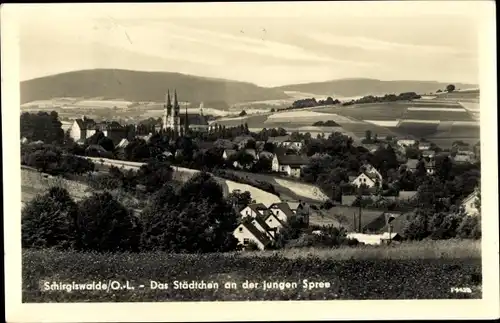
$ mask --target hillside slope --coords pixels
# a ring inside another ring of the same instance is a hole
[[[298,84],[294,84],[277,87],[275,89],[286,91],[292,91],[312,93],[319,95],[328,95],[345,97],[371,95],[389,94],[390,93],[398,94],[403,92],[432,93],[439,89],[443,89],[450,83],[446,83],[430,81],[384,81],[373,79],[360,79],[343,79],[321,82]],[[470,88],[477,87],[477,85],[469,84],[453,83],[457,89],[462,88]]]
[[[118,98],[134,102],[141,101],[153,101],[162,102],[168,89],[177,89],[180,101],[224,101],[228,103],[261,100],[284,99],[288,97],[284,92],[278,89],[265,88],[249,83],[209,78],[166,72],[146,72],[111,69],[96,69],[71,72],[33,79],[21,82],[21,104],[37,100],[49,99],[59,97],[95,97]]]

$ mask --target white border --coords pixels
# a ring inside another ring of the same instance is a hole
[[[491,1],[467,1],[449,2],[454,6],[448,6],[450,12],[476,11],[482,22],[480,33],[480,58],[481,118],[482,183],[483,235],[482,243],[483,300],[375,301],[331,301],[247,302],[153,303],[48,304],[21,304],[20,200],[20,184],[19,109],[19,62],[16,11],[21,5],[3,5],[1,12],[2,106],[4,197],[4,216],[6,295],[6,322],[48,322],[166,321],[307,320],[342,319],[450,319],[499,318],[498,224],[497,157],[496,46],[495,3]],[[239,6],[240,10],[233,15],[277,15],[298,16],[314,10],[319,15],[329,3],[293,3],[216,4],[162,4],[170,6],[168,10],[158,10],[158,15],[195,15],[200,13],[224,16],[224,8]],[[102,4],[56,4],[61,11],[107,10],[113,6],[113,13],[117,15],[116,5]],[[391,8],[396,12],[414,15],[429,8],[416,1],[392,2]],[[332,4],[350,16],[354,10],[345,10],[354,6],[374,14],[383,13],[378,9],[379,2],[359,3],[337,3]],[[122,8],[131,9],[124,12],[138,16],[145,4],[121,4]],[[261,10],[264,4],[270,8],[279,6],[278,10]]]

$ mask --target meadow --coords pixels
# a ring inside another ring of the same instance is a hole
[[[480,243],[468,241],[423,242],[388,246],[345,247],[334,249],[292,249],[264,252],[239,252],[224,254],[169,254],[161,252],[100,254],[96,253],[64,252],[52,250],[22,250],[23,302],[111,302],[178,301],[232,301],[255,300],[321,300],[434,299],[481,298],[481,268]],[[71,292],[45,289],[45,283],[77,283],[101,282],[113,286],[110,281],[127,284],[135,289],[75,290]],[[219,284],[217,289],[182,288],[176,281],[189,283],[193,281]],[[471,288],[472,293],[452,293],[451,288],[458,286]],[[167,289],[151,289],[151,280],[166,284]],[[259,283],[255,288],[244,288],[243,282]],[[263,288],[264,281],[278,284]],[[227,282],[236,284],[230,288],[224,288]]]

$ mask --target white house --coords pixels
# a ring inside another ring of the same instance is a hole
[[[399,139],[401,140],[397,140],[397,145],[403,147],[407,147],[414,146],[416,144],[416,140],[410,139]]]
[[[369,188],[375,187],[377,184],[377,177],[370,174],[362,173],[356,177],[351,183],[353,185],[359,187],[364,184],[365,185]],[[380,186],[380,180],[378,183],[379,183]]]
[[[254,203],[248,205],[240,211],[240,215],[244,218],[248,217],[255,218],[258,216],[263,216],[267,208],[264,204],[260,203]]]
[[[86,118],[84,115],[81,119],[75,119],[73,123],[69,129],[69,136],[75,141],[82,141],[93,135],[95,132],[95,128],[96,124],[94,120]]]
[[[468,196],[463,200],[461,204],[464,208],[467,215],[472,216],[480,214],[480,210],[477,208],[476,203],[478,196],[477,190],[476,190]]]
[[[418,148],[418,149],[424,151],[429,150],[431,146],[430,143],[419,143]]]
[[[383,179],[382,176],[379,171],[370,164],[369,165],[368,163],[361,166],[360,169],[361,172],[366,174],[372,178],[378,178],[379,182],[382,182]]]
[[[251,222],[252,225],[259,230],[262,234],[266,235],[270,240],[274,239],[277,230],[268,226],[264,218],[262,217],[255,217]]]
[[[296,177],[301,177],[301,171],[304,167],[308,165],[309,161],[308,156],[296,155],[289,155],[275,154],[272,161],[272,170],[275,172],[284,173],[289,176]]]
[[[267,217],[265,218],[265,222],[270,229],[272,230],[276,230],[276,232],[278,232],[284,227],[284,223],[279,220],[273,213],[269,213]]]
[[[288,204],[284,202],[280,202],[282,203],[275,203],[271,205],[270,205],[269,209],[278,220],[285,223],[294,215],[294,213]]]
[[[252,241],[257,245],[260,250],[264,250],[269,243],[271,242],[268,236],[259,231],[252,223],[245,221],[238,225],[238,226],[233,232],[234,237],[238,240],[240,245],[246,246]]]

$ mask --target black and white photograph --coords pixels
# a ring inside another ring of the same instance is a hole
[[[357,1],[349,2],[116,3],[2,5],[2,124],[6,294],[7,322],[74,321],[206,320],[345,319],[498,318],[498,189],[495,2],[484,1]]]

